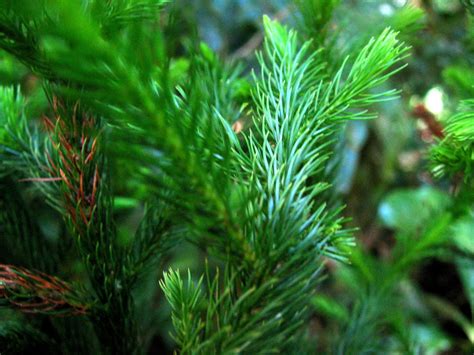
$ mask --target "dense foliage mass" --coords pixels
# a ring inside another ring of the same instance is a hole
[[[0,1],[0,354],[41,352],[51,354],[112,354],[163,353],[202,354],[335,353],[340,354],[473,352],[474,328],[471,315],[474,298],[474,74],[472,68],[474,41],[474,4],[469,1],[347,1],[331,0],[249,1],[83,0]]]

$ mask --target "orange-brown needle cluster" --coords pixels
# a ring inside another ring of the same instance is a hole
[[[59,179],[63,182],[65,200],[67,209],[73,223],[77,228],[88,226],[92,220],[96,207],[98,186],[100,182],[100,177],[97,159],[98,141],[99,133],[96,120],[93,116],[81,111],[76,103],[72,109],[68,110],[55,98],[53,102],[54,121],[44,116],[44,122],[49,134],[54,149],[55,159],[53,159],[49,153],[47,157],[50,165],[48,170],[52,177]]]
[[[80,303],[77,296],[69,284],[55,277],[39,272],[35,272],[22,268],[9,265],[0,264],[0,301],[6,301],[15,308],[26,313],[36,313],[56,315],[75,315],[87,313],[88,306]]]

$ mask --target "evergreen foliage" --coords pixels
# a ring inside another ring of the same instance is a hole
[[[0,10],[0,47],[41,80],[43,108],[36,116],[31,98],[18,86],[0,87],[0,316],[0,352],[22,353],[34,346],[51,353],[145,354],[156,328],[165,323],[157,313],[169,308],[175,351],[184,354],[225,354],[308,353],[307,328],[315,302],[324,307],[323,298],[316,302],[315,293],[325,275],[324,264],[335,261],[353,265],[344,269],[342,278],[353,280],[356,299],[351,315],[338,305],[340,335],[332,345],[333,352],[344,354],[382,352],[383,331],[388,325],[396,329],[401,319],[390,319],[385,307],[395,307],[399,300],[393,291],[416,263],[434,255],[446,244],[450,231],[455,230],[463,256],[456,259],[461,273],[468,275],[472,267],[466,240],[472,225],[474,134],[472,123],[473,99],[463,100],[459,112],[445,121],[444,136],[429,152],[436,177],[463,175],[462,192],[452,197],[433,189],[403,191],[388,197],[380,211],[381,219],[397,233],[392,264],[384,265],[357,246],[334,181],[341,166],[341,139],[350,121],[375,119],[374,105],[398,98],[399,90],[391,88],[390,79],[403,68],[410,48],[401,40],[418,30],[422,12],[410,6],[401,9],[385,29],[379,27],[374,35],[359,38],[338,54],[338,34],[329,27],[340,1],[300,0],[294,5],[299,12],[295,30],[265,16],[263,20],[263,45],[251,76],[240,63],[223,61],[209,46],[194,40],[178,44],[182,57],[175,56],[177,10],[165,0],[66,1],[48,0],[18,2],[2,0]],[[196,245],[205,262],[194,270],[166,266],[178,245]],[[122,227],[121,211],[131,206],[139,218],[132,231]],[[393,213],[396,204],[404,204],[405,213]],[[414,221],[410,219],[421,208],[425,211]],[[464,285],[472,300],[472,284]],[[168,305],[157,304],[162,294]]]

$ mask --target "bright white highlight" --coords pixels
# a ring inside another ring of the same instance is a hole
[[[437,87],[433,87],[435,88],[430,89],[426,95],[425,98],[425,105],[427,109],[431,112],[436,115],[440,115],[443,111],[444,107],[444,103],[443,101],[444,97],[444,93],[441,88]]]

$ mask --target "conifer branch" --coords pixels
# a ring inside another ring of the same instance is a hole
[[[407,54],[407,48],[389,28],[362,48],[353,60],[348,57],[331,78],[325,56],[313,49],[312,41],[301,42],[296,33],[264,17],[265,40],[263,52],[258,55],[261,72],[253,77],[253,83],[241,77],[239,69],[223,63],[205,44],[192,50],[186,78],[175,83],[163,33],[147,34],[145,27],[127,31],[127,25],[138,20],[152,20],[164,2],[113,1],[108,7],[100,2],[62,1],[35,2],[28,8],[13,4],[0,11],[0,19],[9,18],[0,27],[0,47],[15,55],[48,81],[53,117],[43,118],[46,135],[29,128],[14,91],[4,90],[0,110],[10,123],[0,133],[0,155],[6,158],[0,173],[9,177],[20,172],[19,181],[33,184],[63,216],[81,257],[94,292],[93,305],[87,311],[104,353],[135,353],[138,343],[131,289],[147,268],[160,262],[177,240],[186,237],[224,265],[224,273],[206,265],[206,274],[194,283],[188,270],[187,280],[171,269],[159,283],[171,307],[175,339],[182,353],[258,353],[294,351],[307,317],[312,295],[320,281],[323,255],[346,261],[348,247],[353,244],[351,231],[343,228],[342,210],[328,197],[332,180],[328,164],[344,122],[375,117],[366,111],[372,104],[394,98],[396,90],[377,92],[373,90],[402,68],[399,63]],[[147,184],[148,207],[132,243],[120,245],[114,219],[112,177],[108,159],[126,163],[137,179]],[[46,313],[57,308],[55,300],[68,307],[66,284],[45,276],[37,277],[27,271],[5,266],[2,296],[19,286],[31,291],[24,300],[24,308],[39,306]],[[234,124],[249,115],[248,129],[234,129]],[[333,12],[336,0],[327,4],[316,2],[329,14]],[[329,15],[315,21],[321,30],[326,30]],[[42,303],[31,303],[46,288],[48,294]],[[147,52],[137,59],[137,41]],[[324,35],[316,39],[318,48],[325,43]]]
[[[2,265],[0,267],[0,305],[9,305],[25,313],[33,313],[53,315],[77,315],[86,314],[91,305],[83,302],[81,296],[68,284],[54,277],[38,272],[33,272],[29,270],[9,265]]]
[[[474,170],[474,117],[473,113],[474,105],[474,100],[463,100],[457,113],[448,118],[444,124],[445,137],[441,139],[437,145],[433,146],[430,153],[431,163],[433,174],[437,177],[449,176],[453,177],[457,174],[462,174],[464,180],[468,188],[474,181],[472,178]]]
[[[196,309],[189,309],[192,319],[201,318],[207,328],[201,334],[187,333],[188,338],[182,344],[194,344],[199,341],[198,353],[221,353],[275,351],[290,348],[306,317],[305,311],[311,292],[318,283],[321,264],[319,258],[324,253],[337,258],[344,254],[344,245],[351,244],[350,233],[341,228],[340,209],[328,209],[322,194],[329,186],[324,168],[331,153],[331,145],[338,127],[336,123],[343,119],[354,119],[366,114],[346,110],[355,107],[363,107],[375,101],[387,99],[394,93],[368,94],[368,90],[381,83],[397,70],[385,72],[404,57],[406,49],[397,41],[394,33],[387,30],[378,38],[373,40],[361,51],[346,79],[342,79],[343,67],[336,78],[326,84],[322,70],[324,64],[315,59],[318,53],[310,53],[310,43],[305,43],[300,47],[295,33],[266,18],[264,22],[266,32],[265,53],[259,57],[262,70],[261,78],[257,78],[253,98],[256,107],[252,112],[253,124],[248,132],[244,131],[242,141],[229,130],[229,134],[238,163],[242,170],[249,200],[245,203],[246,214],[242,222],[244,235],[256,256],[257,261],[251,269],[245,262],[228,257],[223,283],[208,277],[207,315]],[[183,287],[180,278],[167,275],[162,287],[173,309],[180,309],[180,300],[173,294]]]
[[[128,261],[129,264],[128,271],[132,286],[134,281],[147,270],[154,266],[160,265],[164,261],[163,258],[172,247],[177,243],[184,232],[180,230],[173,224],[169,214],[166,210],[166,205],[157,201],[152,201],[147,207],[145,214],[137,230]]]
[[[106,353],[126,353],[134,350],[137,341],[135,326],[131,320],[132,316],[131,297],[129,290],[132,281],[127,274],[124,251],[117,245],[115,225],[112,216],[111,194],[107,189],[105,157],[101,152],[102,139],[101,135],[102,129],[100,119],[83,110],[79,103],[71,104],[52,97],[52,107],[55,115],[54,119],[44,118],[53,149],[48,152],[48,171],[52,177],[60,177],[60,189],[62,194],[63,214],[75,239],[78,250],[87,268],[90,280],[97,297],[97,303],[100,305],[90,316]]]
[[[176,335],[173,337],[183,353],[183,354],[196,352],[199,342],[199,335],[204,327],[204,323],[196,314],[200,309],[204,300],[200,290],[202,282],[202,277],[197,284],[193,284],[190,272],[188,269],[187,281],[182,281],[179,271],[169,270],[160,282],[160,285],[164,292],[172,308],[172,320]]]

